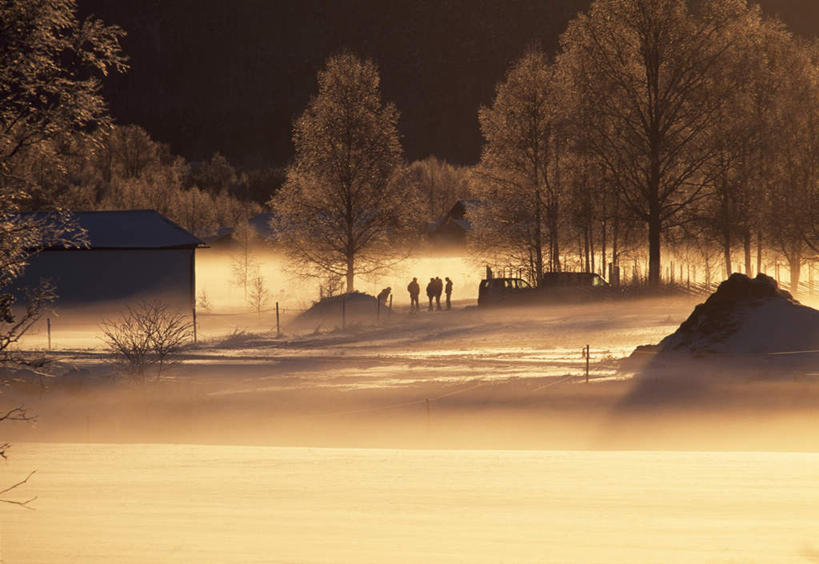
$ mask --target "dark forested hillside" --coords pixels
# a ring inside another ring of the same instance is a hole
[[[552,53],[559,35],[579,9],[587,8],[591,0],[364,0],[236,1],[150,0],[136,1],[78,0],[82,14],[93,13],[128,30],[124,50],[131,58],[131,72],[108,81],[105,92],[115,118],[121,123],[136,123],[146,128],[155,139],[170,143],[173,151],[193,160],[205,159],[218,150],[237,163],[253,166],[285,163],[292,157],[291,124],[315,91],[315,75],[327,56],[346,48],[374,59],[381,69],[385,99],[394,101],[401,113],[400,128],[408,158],[419,159],[431,154],[456,163],[476,163],[481,151],[476,109],[492,100],[494,86],[528,46],[536,45]],[[762,0],[765,11],[778,14],[797,32],[809,35],[819,32],[819,3],[814,0]]]

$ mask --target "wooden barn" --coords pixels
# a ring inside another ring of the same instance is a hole
[[[83,307],[127,300],[158,300],[176,309],[191,311],[195,305],[195,249],[204,244],[201,240],[154,210],[76,212],[72,214],[76,222],[86,232],[88,247],[81,248],[46,247],[33,257],[21,281],[21,286],[36,286],[41,279],[49,279],[56,285],[58,296],[57,307]]]

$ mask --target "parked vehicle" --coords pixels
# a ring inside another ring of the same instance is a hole
[[[488,277],[480,282],[479,289],[478,305],[482,307],[514,305],[525,305],[543,303],[558,300],[565,300],[574,301],[607,297],[611,294],[612,287],[601,277],[594,273],[556,272],[544,274],[540,287],[533,287],[527,281],[520,278],[503,278]]]
[[[478,305],[481,307],[525,303],[527,299],[531,299],[535,289],[528,284],[525,280],[518,278],[489,278],[481,281],[479,287]]]

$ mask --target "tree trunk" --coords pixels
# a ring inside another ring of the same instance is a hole
[[[705,279],[706,291],[710,291],[711,283],[711,272],[709,259],[706,254],[705,261]]]
[[[543,266],[543,244],[542,221],[541,194],[540,188],[536,183],[534,192],[535,200],[535,243],[534,247],[535,253],[535,266],[536,272],[535,285],[540,286],[544,269]]]
[[[743,240],[745,264],[746,275],[752,278],[753,272],[752,268],[751,247],[751,234],[750,230],[746,230],[744,234]]]
[[[659,287],[661,283],[661,222],[659,210],[659,206],[651,206],[658,208],[650,210],[650,215],[648,223],[649,237],[649,265],[648,284],[652,287]]]
[[[580,263],[580,272],[584,272],[583,264],[583,260],[584,256],[583,251],[583,237],[577,237],[577,258]]]
[[[348,254],[346,264],[347,269],[346,272],[346,292],[350,293],[354,291],[354,256]]]
[[[732,262],[731,251],[732,243],[730,233],[724,232],[723,235],[723,248],[724,260],[725,278],[727,279],[732,273]]]
[[[599,266],[599,272],[603,277],[607,277],[606,269],[608,264],[606,252],[607,250],[607,221],[604,219],[602,223],[601,230],[601,260]]]
[[[761,230],[757,232],[757,273],[762,273],[762,234]]]
[[[595,272],[595,255],[594,232],[594,221],[590,219],[589,228],[589,244],[590,260],[591,260],[589,272]]]
[[[618,247],[619,231],[619,198],[615,203],[615,209],[613,221],[612,232],[612,263],[615,267],[619,265]]]
[[[790,291],[794,296],[798,293],[801,271],[802,256],[800,251],[796,249],[793,253],[789,253],[787,257],[789,262],[790,272]]]

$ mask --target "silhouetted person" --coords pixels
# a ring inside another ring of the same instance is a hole
[[[435,278],[430,278],[430,282],[426,285],[426,293],[428,297],[429,301],[429,306],[428,310],[433,312],[433,301],[435,296],[436,286]]]
[[[451,311],[451,296],[453,288],[453,284],[449,277],[446,277],[445,293],[446,299],[446,309]]]
[[[382,289],[380,293],[378,294],[377,299],[382,306],[386,306],[391,292],[391,287],[387,287]]]
[[[435,277],[434,282],[434,295],[436,303],[436,308],[439,312],[441,310],[441,306],[440,301],[443,290],[443,281],[439,277]]]
[[[411,307],[410,311],[420,311],[419,301],[420,287],[417,281],[417,278],[414,277],[408,286],[407,289],[410,295],[411,301]]]

